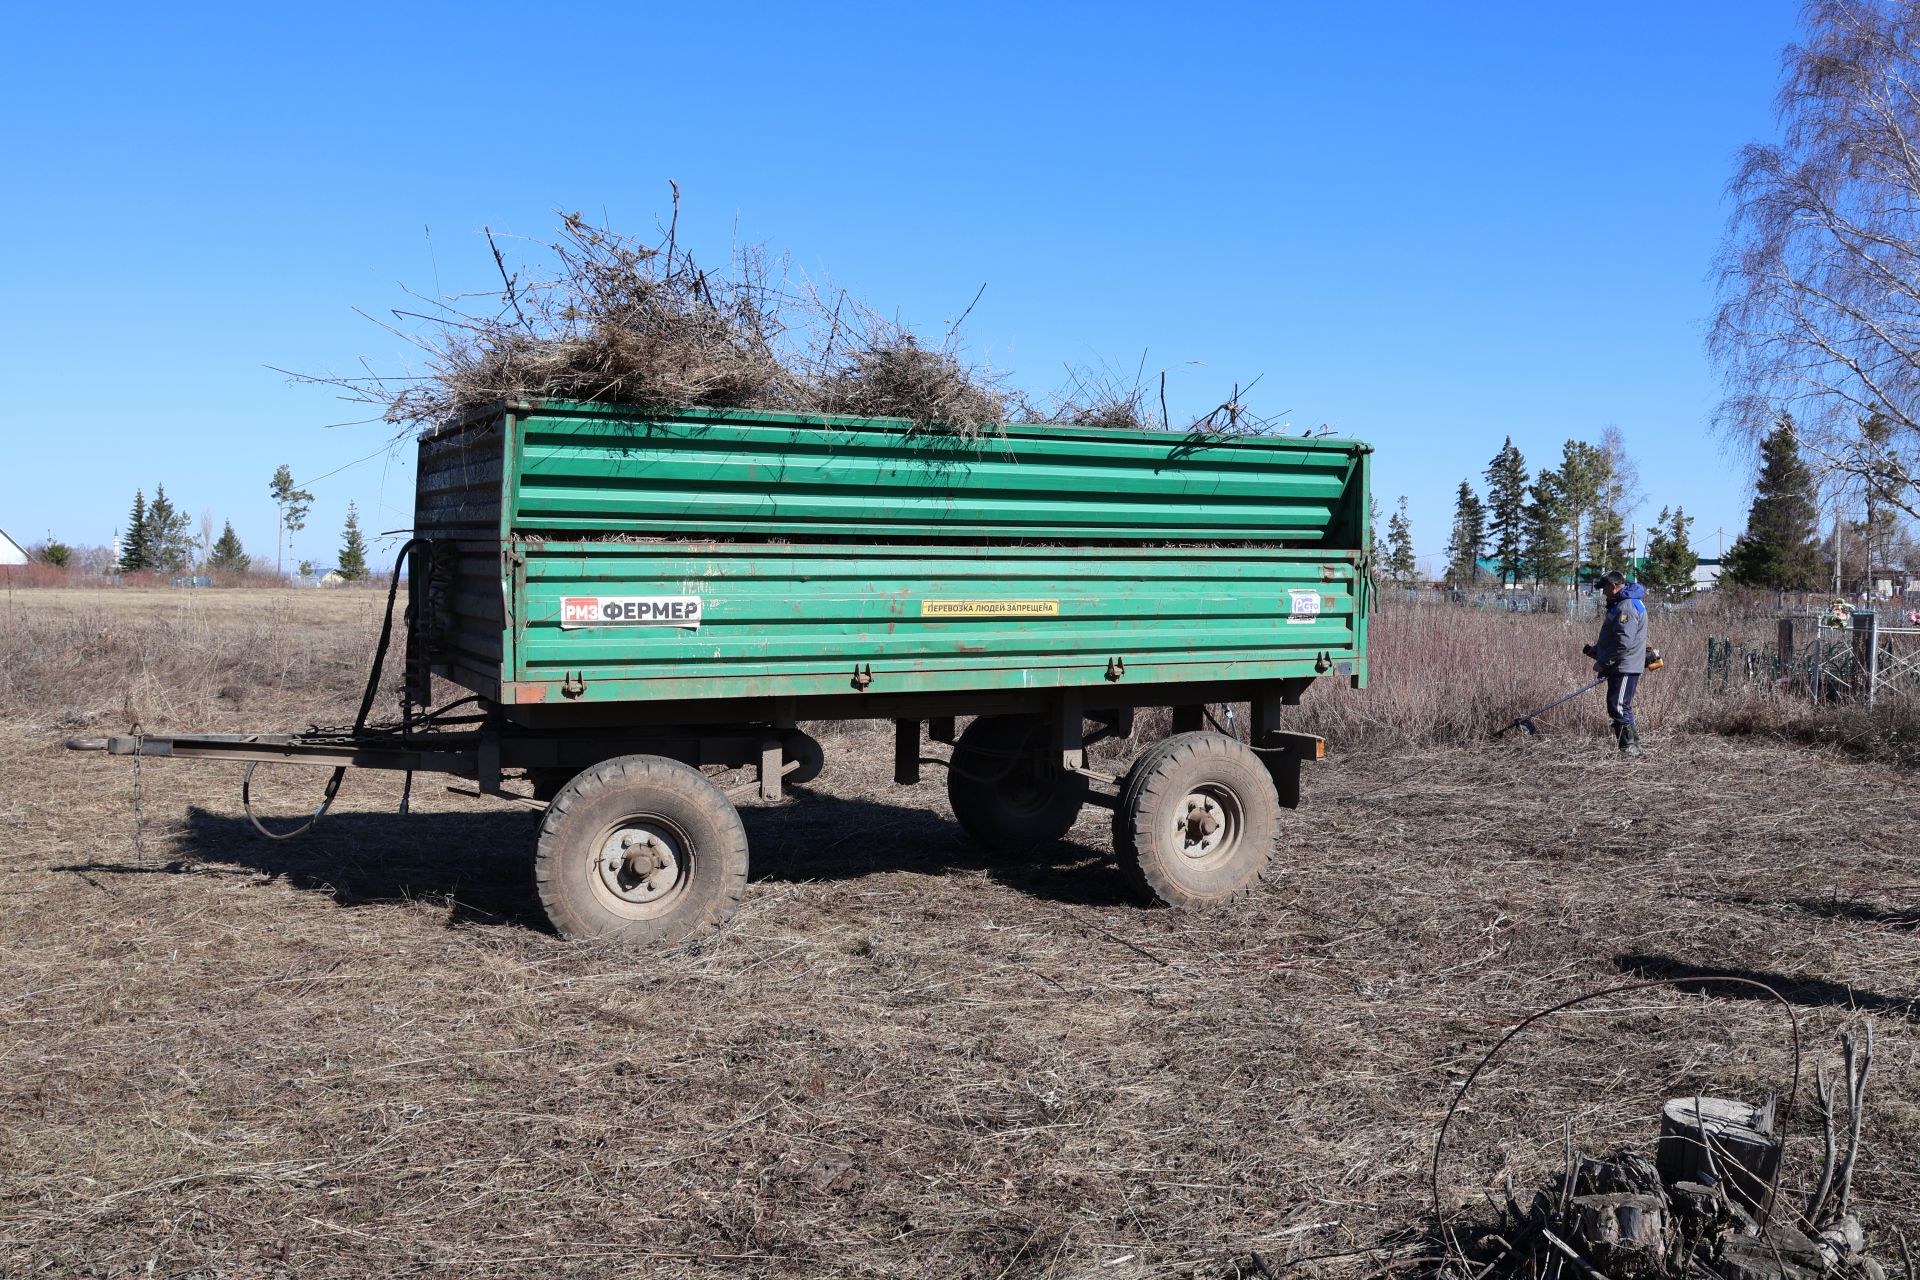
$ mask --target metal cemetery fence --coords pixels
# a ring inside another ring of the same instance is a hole
[[[1717,637],[1708,638],[1707,675],[1710,688],[1723,692],[1745,685],[1768,685],[1818,701],[1855,700],[1871,706],[1883,698],[1920,695],[1920,626],[1882,626],[1876,612],[1862,610],[1842,626],[1833,615],[1806,615],[1779,619],[1775,642],[1749,642]]]

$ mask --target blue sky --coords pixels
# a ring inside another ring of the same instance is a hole
[[[403,305],[402,290],[482,288],[494,277],[481,229],[545,238],[565,207],[644,232],[668,209],[668,178],[681,184],[683,232],[719,260],[736,230],[910,322],[937,331],[987,285],[967,325],[971,350],[1037,392],[1060,386],[1065,363],[1168,369],[1175,414],[1199,411],[1258,376],[1255,409],[1374,442],[1382,507],[1407,494],[1421,556],[1439,559],[1456,489],[1511,435],[1533,463],[1617,423],[1640,462],[1648,521],[1664,503],[1684,504],[1707,553],[1743,524],[1749,467],[1710,431],[1718,388],[1701,343],[1734,151],[1775,131],[1772,97],[1798,8],[1785,0],[1703,0],[1689,4],[777,6],[37,6],[8,20],[15,55],[0,89],[4,276],[0,355],[11,402],[0,481],[0,525],[21,540],[108,541],[140,485],[233,524],[257,557],[275,541],[267,478],[284,461],[318,494],[298,554],[331,564],[349,499],[374,531],[407,525],[413,467],[384,425],[330,426],[365,413],[268,369],[402,368],[406,347],[353,312]]]

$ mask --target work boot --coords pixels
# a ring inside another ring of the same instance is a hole
[[[1617,739],[1620,752],[1627,756],[1637,756],[1641,754],[1637,729],[1632,723],[1623,723],[1617,726]]]

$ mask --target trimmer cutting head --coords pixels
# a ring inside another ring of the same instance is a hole
[[[1518,719],[1495,732],[1492,736],[1497,739],[1517,728],[1529,736],[1537,736],[1540,732],[1536,718],[1581,695],[1606,682],[1603,676]]]

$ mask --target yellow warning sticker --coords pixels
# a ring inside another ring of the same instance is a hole
[[[1025,617],[1057,616],[1060,612],[1058,600],[1025,599],[1019,600],[940,600],[928,599],[921,602],[921,617],[964,616]]]

